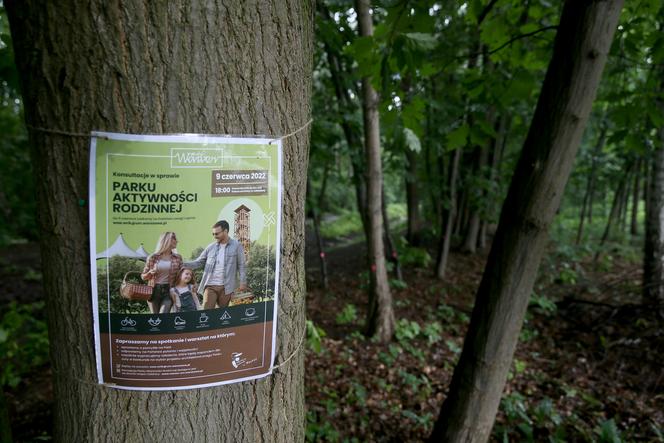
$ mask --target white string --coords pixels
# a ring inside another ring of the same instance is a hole
[[[299,128],[287,134],[269,141],[268,144],[272,144],[274,142],[281,140],[283,140],[296,134],[302,131],[308,127],[313,121],[312,117],[309,121]]]
[[[64,130],[51,129],[29,125],[26,125],[26,127],[34,131],[50,134],[73,137],[89,138],[93,135],[86,133],[63,131]],[[272,144],[277,141],[283,140],[297,134],[305,129],[313,122],[313,117],[309,121],[299,128],[289,133],[279,137],[271,139],[267,144]],[[107,138],[107,137],[96,136],[96,137]],[[166,133],[161,135],[167,135]],[[241,135],[237,137],[242,137]]]
[[[291,353],[291,355],[279,364],[274,366],[273,369],[275,370],[283,366],[292,358],[297,354],[300,349],[300,348],[304,341],[304,339],[306,335],[306,329],[305,327],[304,332],[298,345],[295,350]]]

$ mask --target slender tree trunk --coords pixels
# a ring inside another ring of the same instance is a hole
[[[434,149],[432,149],[432,110],[427,103],[426,119],[425,142],[424,146],[425,152],[425,166],[426,182],[430,184],[438,182],[434,177],[434,165],[438,164],[438,171],[440,175],[444,175],[444,167],[440,164],[443,159],[443,155],[435,155]],[[432,210],[435,215],[433,222],[436,225],[440,224],[440,220],[442,212],[441,198],[436,193],[436,186],[427,186]],[[432,97],[436,97],[436,84],[433,78],[430,82],[431,94]]]
[[[304,204],[309,137],[306,130],[284,140],[284,184],[277,365],[294,353],[294,357],[271,377],[232,385],[177,391],[138,392],[114,389],[97,384],[90,292],[89,231],[88,209],[78,203],[88,199],[89,137],[57,134],[48,130],[87,134],[92,130],[137,133],[285,134],[301,127],[309,120],[313,43],[313,3],[308,1],[186,2],[178,4],[136,1],[47,2],[27,0],[4,2],[10,21],[17,65],[20,73],[38,192],[42,256],[54,384],[56,442],[194,441],[303,441],[305,437],[304,380],[304,355],[298,347],[305,330],[304,298]]]
[[[636,165],[634,162],[634,167],[626,174],[625,181],[625,185],[621,197],[619,209],[619,232],[624,233],[626,229],[627,221],[628,206],[630,194],[630,183],[632,179],[633,170]]]
[[[395,278],[399,280],[403,280],[403,276],[399,257],[392,237],[385,198],[384,186],[382,186],[382,203],[381,207],[383,222],[385,230],[385,242],[387,259],[392,263]]]
[[[640,199],[640,194],[641,182],[640,180],[643,167],[643,159],[639,158],[636,165],[635,170],[633,187],[632,194],[632,202],[630,224],[630,234],[634,236],[638,235],[638,214]]]
[[[658,129],[659,137],[658,143],[654,153],[650,170],[649,186],[647,196],[643,269],[643,301],[648,304],[652,304],[658,307],[660,318],[664,320],[664,266],[663,262],[664,252],[664,125]],[[660,112],[664,111],[664,99],[660,97],[657,102]],[[664,92],[664,81],[660,86],[660,93]]]
[[[482,187],[479,191],[477,197],[477,202],[473,205],[462,249],[462,251],[467,252],[472,254],[476,253],[478,244],[480,240],[482,220],[480,208],[479,206],[486,204],[483,200],[485,199],[485,193]],[[488,163],[488,149],[485,145],[481,147],[478,147],[478,157],[476,165],[475,174],[480,175],[485,175]],[[490,144],[493,145],[496,141],[491,139]]]
[[[455,196],[451,196],[448,198],[453,198],[456,204],[455,211],[455,218],[453,222],[452,235],[455,236],[460,236],[463,226],[465,226],[468,212],[467,208],[468,194],[467,190],[463,190],[461,191],[456,191]],[[458,182],[458,171],[455,177]],[[457,171],[459,170],[459,166],[457,164]],[[461,162],[461,158],[460,156],[459,162]],[[449,171],[447,176],[449,177]]]
[[[419,199],[417,185],[417,153],[407,147],[405,148],[406,163],[406,190],[407,212],[408,216],[407,223],[407,239],[410,244],[414,246],[419,246],[420,242],[420,234],[421,226],[419,210]]]
[[[329,167],[326,165],[323,176],[323,182],[317,198],[313,198],[313,190],[309,176],[307,179],[307,198],[309,206],[309,213],[313,223],[315,237],[318,251],[319,263],[321,275],[321,288],[328,289],[328,278],[324,242],[320,230],[320,216],[328,175]]]
[[[435,276],[439,279],[444,279],[448,261],[453,224],[456,217],[456,188],[457,178],[461,153],[461,148],[454,150],[453,158],[449,167],[448,182],[448,192],[450,199],[448,203],[448,207],[444,209],[442,218],[441,235],[439,242]]]
[[[370,226],[367,211],[367,196],[366,181],[363,174],[365,168],[363,162],[361,153],[362,151],[360,138],[347,119],[340,115],[341,126],[350,152],[350,158],[352,171],[353,183],[355,190],[356,204],[362,223],[365,238],[368,244],[370,232]],[[338,56],[328,44],[324,42],[325,52],[339,110],[341,114],[350,113],[354,111],[354,105],[343,82],[343,78],[344,70]],[[318,6],[321,14],[325,20],[333,20],[330,13],[322,2],[318,2]]]
[[[499,225],[479,288],[463,350],[455,370],[449,391],[431,437],[431,441],[462,442],[486,442],[489,438],[539,265],[547,243],[549,226],[558,208],[592,105],[622,7],[621,0],[584,1],[568,0],[564,6],[552,56],[532,122],[502,210]]]
[[[587,184],[582,206],[575,244],[579,245],[583,234],[584,222],[586,211],[588,214],[588,219],[590,223],[592,219],[592,198],[596,178],[597,160],[605,144],[607,131],[607,125],[602,122],[601,125],[600,136],[599,136],[592,153],[591,164],[591,170],[587,180]]]
[[[394,330],[394,314],[392,304],[392,298],[389,286],[384,251],[383,237],[384,229],[382,215],[382,174],[378,104],[378,96],[371,83],[370,78],[364,77],[362,81],[363,107],[367,172],[367,209],[370,227],[368,246],[370,267],[370,283],[369,306],[366,327],[367,334],[375,337],[383,343],[391,341]],[[369,7],[369,0],[356,0],[356,10],[358,18],[359,31],[361,36],[373,36],[373,26]]]
[[[604,245],[611,235],[614,225],[619,222],[621,207],[621,203],[623,196],[627,191],[628,176],[631,170],[631,164],[629,164],[629,160],[625,160],[625,169],[627,172],[621,176],[618,186],[615,192],[609,215],[605,229],[599,244],[600,247]],[[597,252],[594,258],[595,262],[599,258],[601,247]]]
[[[507,141],[507,137],[510,125],[510,117],[506,114],[501,114],[496,123],[496,128],[497,136],[492,145],[491,156],[491,166],[489,177],[491,189],[489,196],[487,212],[488,216],[483,222],[478,243],[478,249],[483,250],[487,247],[487,242],[489,222],[493,217],[496,207],[494,202],[499,191],[500,187],[499,178],[500,180],[500,166]]]

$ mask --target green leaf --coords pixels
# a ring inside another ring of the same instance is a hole
[[[637,151],[637,152],[643,149],[644,144],[640,137],[634,134],[630,133],[625,137],[625,143],[626,145],[630,150]]]
[[[425,51],[433,50],[436,46],[438,41],[433,34],[421,33],[418,32],[414,33],[404,33],[403,35],[412,43],[415,48],[420,50]]]
[[[477,123],[480,127],[484,133],[493,138],[494,138],[498,135],[497,134],[493,126],[487,121],[483,119],[477,122]]]
[[[447,150],[453,150],[462,147],[466,145],[469,132],[469,128],[467,124],[464,124],[458,128],[447,134]]]
[[[381,58],[374,38],[370,36],[356,38],[353,43],[345,48],[345,52],[352,56],[357,61],[359,69],[358,70],[360,76],[375,76],[379,73]]]
[[[417,153],[421,153],[421,143],[414,131],[409,128],[404,128],[403,132],[405,137],[406,145],[409,149]]]
[[[661,110],[654,106],[649,106],[645,109],[650,119],[654,126],[658,128],[664,126],[664,116],[661,111]]]

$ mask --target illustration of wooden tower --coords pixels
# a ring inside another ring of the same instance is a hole
[[[242,205],[235,209],[234,230],[234,238],[242,244],[247,262],[249,261],[250,247],[251,240],[250,233],[250,209],[244,205]]]

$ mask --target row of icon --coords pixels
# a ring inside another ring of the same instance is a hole
[[[132,327],[136,326],[137,322],[132,318],[126,317],[120,321],[121,326],[126,327]],[[155,327],[159,326],[162,322],[161,318],[157,317],[155,318],[151,317],[146,321],[150,326]],[[178,326],[182,326],[186,324],[186,320],[177,315],[174,320],[174,325]],[[202,324],[208,323],[209,317],[204,311],[200,316],[198,322]],[[255,308],[251,307],[245,310],[245,315],[248,317],[253,317],[256,313]],[[228,311],[224,311],[224,314],[220,318],[220,320],[229,320],[232,318]]]

